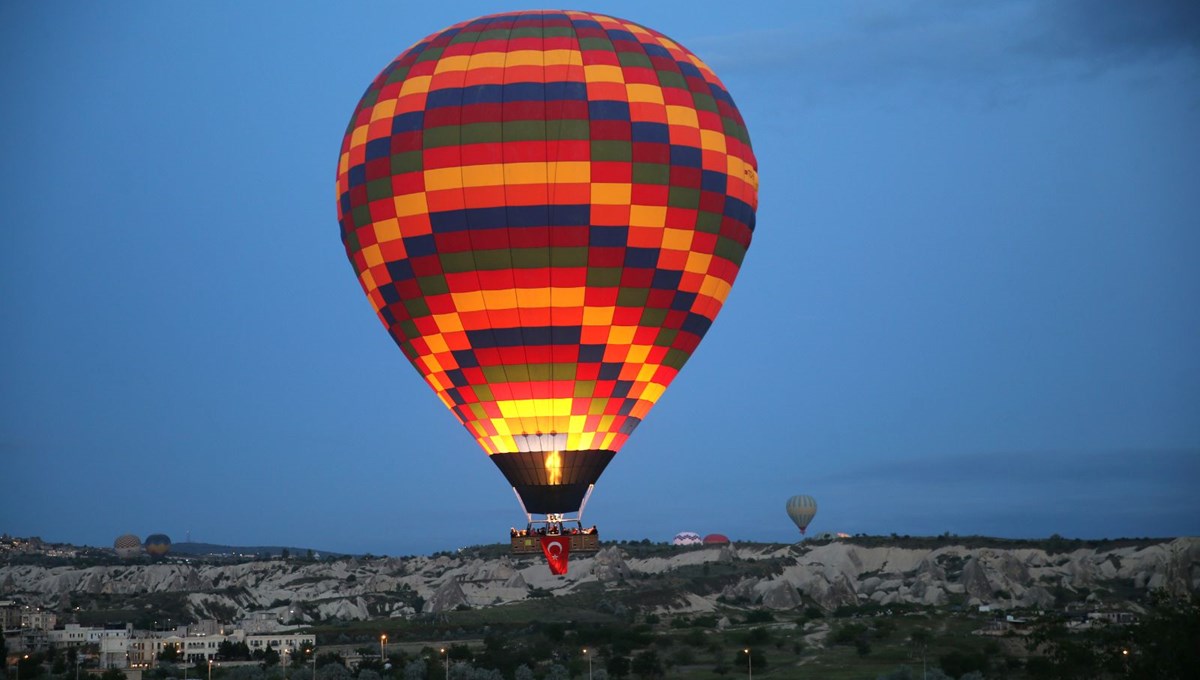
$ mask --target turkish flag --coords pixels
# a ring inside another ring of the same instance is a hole
[[[552,573],[556,575],[562,575],[567,573],[568,569],[569,546],[570,540],[568,536],[542,536],[541,541],[541,546]]]

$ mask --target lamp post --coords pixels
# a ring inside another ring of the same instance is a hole
[[[751,649],[747,648],[743,650],[747,654],[748,672],[748,680],[752,680],[752,662]]]
[[[381,659],[381,665],[386,662],[386,651],[387,635],[382,633],[380,637]]]
[[[593,679],[592,678],[592,659],[588,652],[587,647],[582,650],[584,655],[588,661],[589,674],[588,676],[589,680]]]
[[[448,650],[445,648],[441,648],[439,651],[441,652],[444,658],[445,674],[446,680],[448,680],[449,675],[448,658]]]
[[[208,664],[208,680],[212,680],[212,671],[213,661],[210,657],[207,662]]]
[[[19,680],[20,669],[20,665],[23,660],[27,660],[30,656],[28,654],[24,654],[17,662],[16,669],[16,680]]]

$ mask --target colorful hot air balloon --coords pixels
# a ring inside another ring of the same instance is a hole
[[[808,495],[797,495],[792,497],[787,501],[786,510],[788,515],[799,529],[802,535],[805,534],[807,528],[817,511],[817,504],[814,498]]]
[[[124,534],[117,537],[114,541],[113,547],[118,556],[124,559],[131,559],[141,554],[143,547],[141,541],[136,535],[130,534]]]
[[[338,214],[345,250],[374,309],[399,348],[514,487],[528,513],[555,514],[578,511],[592,485],[687,361],[721,309],[751,240],[757,202],[757,167],[744,123],[724,85],[700,59],[660,33],[620,19],[577,11],[535,11],[479,17],[431,35],[404,52],[377,76],[353,112],[341,149],[337,175]]]
[[[155,557],[161,557],[169,552],[171,545],[171,540],[167,535],[160,533],[148,535],[145,541],[145,549],[148,554]]]
[[[702,544],[703,541],[700,535],[695,532],[684,531],[676,534],[672,541],[672,545],[695,545]]]

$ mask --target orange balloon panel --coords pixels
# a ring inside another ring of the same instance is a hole
[[[338,213],[344,245],[367,295],[398,346],[514,485],[532,513],[576,510],[583,495],[684,365],[722,307],[751,239],[758,196],[756,163],[745,126],[728,92],[708,67],[680,44],[637,24],[590,13],[546,11],[485,16],[429,36],[399,56],[376,78],[358,105],[343,141],[337,176]]]

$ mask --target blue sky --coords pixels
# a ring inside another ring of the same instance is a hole
[[[760,164],[761,192],[756,235],[728,305],[691,361],[604,475],[584,515],[608,537],[667,540],[677,531],[719,532],[746,540],[795,540],[783,504],[792,493],[811,493],[821,505],[810,531],[1094,537],[1200,535],[1200,12],[1192,2],[1003,2],[733,3],[599,3],[591,8],[653,27],[691,48],[722,76],[747,121]],[[341,135],[359,96],[379,69],[415,41],[456,21],[513,7],[491,3],[129,3],[0,4],[0,215],[8,238],[0,254],[0,457],[0,531],[100,546],[124,531],[233,544],[283,544],[379,554],[410,554],[500,540],[521,515],[501,475],[401,357],[363,296],[337,236],[333,182]]]

